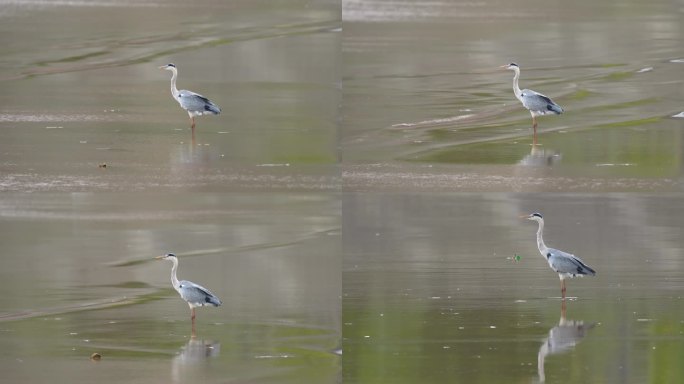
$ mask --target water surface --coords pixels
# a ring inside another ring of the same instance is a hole
[[[333,383],[340,378],[340,217],[336,138],[339,81],[337,62],[339,31],[339,3],[328,1],[34,1],[0,1],[0,235],[3,289],[0,298],[0,370],[6,382],[185,382]],[[180,256],[179,276],[206,286],[223,300],[223,307],[198,309],[196,336],[192,337],[188,307],[170,287],[170,264],[151,259],[169,251]],[[170,73],[156,68],[171,61],[179,67],[178,87],[204,94],[222,107],[222,115],[197,118],[196,141],[192,142],[187,115],[171,97],[169,89]],[[90,361],[92,353],[100,353],[101,361]]]
[[[286,382],[336,382],[339,374],[340,305],[339,210],[338,198],[324,194],[279,194],[173,193],[161,196],[155,193],[41,193],[25,195],[6,192],[0,204],[0,242],[3,246],[3,268],[0,274],[4,286],[0,300],[0,363],[5,381],[49,382],[58,379],[70,382],[110,381],[155,382],[224,382],[229,381]],[[165,252],[175,252],[180,259],[179,277],[204,285],[224,301],[222,307],[197,309],[196,337],[192,337],[189,308],[170,286],[170,263],[152,258]],[[102,361],[90,362],[91,353],[101,353]]]
[[[531,183],[522,190],[563,189],[562,178],[590,177],[595,184],[605,183],[610,191],[642,191],[642,181],[668,184],[671,179],[681,181],[683,172],[684,120],[677,116],[682,112],[684,61],[681,5],[669,1],[608,3],[591,1],[543,4],[533,1],[422,2],[410,1],[351,1],[343,1],[343,62],[344,94],[342,139],[343,157],[350,182],[369,188],[381,187],[387,179],[408,180],[404,173],[392,169],[422,165],[445,165],[457,170],[427,178],[434,183],[441,176],[479,174],[482,189],[508,191],[511,185],[501,184],[499,178],[512,176],[522,167],[542,167],[531,175],[542,186]],[[549,95],[565,109],[564,115],[539,118],[539,147],[531,147],[531,117],[515,98],[511,88],[513,73],[497,67],[514,61],[522,67],[521,86]],[[369,163],[387,167],[376,175],[380,182],[355,178],[356,173]],[[453,189],[470,191],[472,183],[453,183]],[[630,179],[628,184],[611,185],[612,177]],[[681,190],[681,182],[672,187],[667,185],[664,190]]]
[[[590,382],[613,383],[678,382],[684,380],[684,371],[679,363],[684,356],[684,261],[684,241],[681,236],[684,201],[683,195],[615,194],[447,194],[406,193],[381,194],[349,192],[343,197],[343,313],[344,379],[350,383],[432,383],[455,382],[482,383],[586,383]],[[596,270],[597,276],[567,280],[568,300],[563,312],[558,278],[535,247],[536,223],[518,217],[538,210],[546,218],[545,244],[575,254]]]

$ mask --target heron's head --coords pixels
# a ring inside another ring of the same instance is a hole
[[[525,218],[529,220],[539,221],[543,219],[542,215],[539,213],[533,213],[529,215],[525,215],[521,216],[521,218]]]
[[[176,68],[175,64],[171,63],[164,65],[159,67],[159,69],[171,70]]]
[[[511,64],[504,65],[499,68],[501,68],[511,70],[519,69],[519,66],[515,63],[509,63]]]
[[[176,255],[172,253],[167,253],[167,254],[155,257],[155,259],[165,260],[169,260],[176,259]]]

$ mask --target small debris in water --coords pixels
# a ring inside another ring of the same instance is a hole
[[[82,140],[78,142],[81,144],[85,144],[88,142],[86,140]]]
[[[496,326],[492,325],[490,325],[489,328],[492,329],[496,329]]]
[[[684,112],[679,112],[681,113],[672,116],[672,117],[677,118],[684,118]]]
[[[643,68],[637,71],[636,73],[643,73],[653,71],[654,68],[652,67],[647,67]]]
[[[279,355],[259,355],[254,357],[257,359],[264,359],[281,358],[288,358],[292,357],[291,355],[283,354]]]
[[[601,164],[596,164],[597,167],[610,166],[633,166],[636,164],[630,163],[599,163]]]
[[[100,168],[106,168],[107,166],[107,164],[105,163],[101,163],[97,166]]]
[[[101,354],[97,353],[93,353],[90,358],[91,360],[96,361],[100,361],[102,357]]]

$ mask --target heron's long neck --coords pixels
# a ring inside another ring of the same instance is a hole
[[[537,242],[538,248],[541,254],[545,256],[547,252],[548,249],[544,243],[543,238],[543,232],[544,224],[543,220],[539,220],[538,223],[539,224],[537,234]]]
[[[171,279],[173,287],[177,290],[179,289],[180,285],[180,283],[177,277],[178,260],[175,258],[172,259],[173,264],[171,272]]]
[[[514,68],[515,73],[513,81],[513,88],[515,96],[519,99],[521,99],[522,95],[522,91],[519,87],[519,82],[520,72],[519,68]],[[174,73],[174,82],[175,80],[175,71]]]
[[[171,92],[175,99],[176,97],[177,99],[179,92],[176,86],[177,72],[176,68],[171,68],[172,72],[171,85]]]

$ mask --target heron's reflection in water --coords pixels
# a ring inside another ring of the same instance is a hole
[[[204,143],[197,144],[193,137],[192,142],[183,142],[178,145],[172,155],[172,165],[180,166],[185,169],[189,166],[201,166],[210,164],[218,158],[221,157],[216,152],[214,148],[209,145],[209,143]]]
[[[212,340],[199,339],[194,334],[188,341],[179,351],[172,361],[172,377],[174,382],[187,382],[189,378],[196,377],[198,372],[204,371],[206,365],[210,363],[212,359],[218,358],[220,354],[220,343]]]
[[[539,145],[535,144],[531,148],[530,154],[522,158],[518,163],[519,165],[526,166],[552,166],[556,165],[560,163],[562,159],[562,154],[556,151],[557,150],[543,148]]]
[[[580,320],[570,320],[566,319],[566,304],[563,300],[561,308],[561,316],[558,324],[550,329],[548,337],[544,341],[541,346],[538,353],[538,374],[540,382],[545,382],[545,373],[544,368],[545,358],[549,355],[556,354],[569,351],[584,338],[590,329],[594,327],[595,323],[585,323]]]

